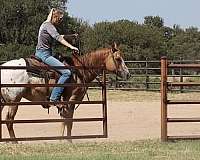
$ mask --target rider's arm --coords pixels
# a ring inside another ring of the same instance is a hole
[[[77,50],[78,52],[78,48],[77,48],[73,46],[64,39],[64,35],[60,35],[57,31],[57,29],[50,23],[45,24],[47,25],[47,31],[55,40],[59,41],[59,42],[67,47],[71,48],[73,50]]]
[[[64,39],[64,35],[60,35],[58,39],[59,42],[67,47],[71,48],[73,50],[77,50],[79,49],[73,46]]]

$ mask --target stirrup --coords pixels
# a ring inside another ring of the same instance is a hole
[[[63,108],[62,105],[63,104],[52,104],[58,108]],[[50,98],[50,102],[60,102],[60,100],[51,100]]]

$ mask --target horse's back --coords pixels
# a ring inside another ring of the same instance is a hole
[[[26,71],[26,69],[2,69],[1,72],[1,83],[4,84],[24,84],[28,83],[29,79],[29,77]],[[12,88],[5,87],[7,88],[2,88],[2,94],[5,95],[9,95],[10,99],[12,99],[14,100],[17,95],[24,91],[25,88],[23,87],[10,87]],[[26,66],[26,63],[23,58],[16,60],[12,60],[7,62],[1,65],[4,66]]]
[[[26,69],[2,69],[1,72],[1,79],[2,77],[1,82],[4,83],[14,83],[11,81],[20,82],[26,79],[27,75],[28,76],[26,72]],[[7,62],[1,65],[4,66],[26,66],[26,63],[24,59],[22,58],[17,60],[12,60]]]
[[[16,59],[8,61],[2,64],[2,66],[26,66],[26,63],[24,59],[22,58],[18,59]]]

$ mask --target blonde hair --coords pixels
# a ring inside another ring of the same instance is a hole
[[[47,19],[46,22],[50,22],[51,21],[54,9],[55,8],[52,8],[48,16],[47,15]]]
[[[51,21],[53,17],[57,17],[61,18],[62,15],[63,17],[64,12],[58,9],[52,8],[48,16],[47,17],[46,23],[47,22],[51,22]]]

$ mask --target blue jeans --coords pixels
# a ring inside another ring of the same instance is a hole
[[[63,66],[65,65],[58,60],[52,56],[52,50],[47,50],[37,49],[35,55],[38,58],[42,60],[42,61],[50,66]],[[57,83],[58,84],[63,84],[67,81],[68,81],[71,75],[71,71],[68,69],[55,69],[62,74],[59,79]],[[65,87],[54,87],[51,94],[50,99],[52,101],[59,101],[63,92],[64,88]]]

